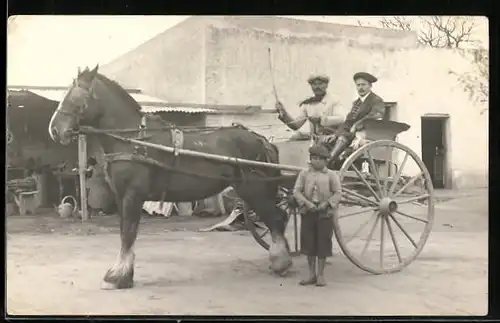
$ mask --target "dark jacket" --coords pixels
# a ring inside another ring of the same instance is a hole
[[[358,121],[363,119],[374,119],[383,118],[385,110],[385,105],[383,99],[379,96],[372,92],[371,92],[361,104],[359,111],[357,116],[353,115],[352,110],[347,114],[345,122],[337,129],[337,135],[344,135],[349,132],[351,127]],[[360,99],[358,99],[353,102],[353,108],[356,102]],[[356,130],[361,130],[363,126],[361,126]]]

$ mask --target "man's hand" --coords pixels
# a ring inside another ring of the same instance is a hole
[[[329,145],[333,143],[336,139],[336,135],[331,135],[327,136],[322,136],[321,140],[321,144]]]
[[[357,121],[350,129],[351,134],[352,133],[363,130],[363,121],[365,120],[361,120]]]
[[[309,122],[311,122],[313,124],[320,124],[321,122],[321,117],[310,117],[308,118]]]
[[[276,101],[275,107],[279,115],[280,116],[286,115],[285,114],[286,112],[284,107],[282,103],[280,101]]]

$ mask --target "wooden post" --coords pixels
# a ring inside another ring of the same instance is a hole
[[[87,200],[86,181],[86,175],[85,177],[87,162],[87,145],[86,136],[82,134],[78,136],[78,150],[79,170],[80,192],[81,198],[80,203],[81,209],[82,223],[88,220]]]

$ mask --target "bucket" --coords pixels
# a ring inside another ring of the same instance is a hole
[[[60,205],[58,207],[58,212],[60,216],[60,217],[67,218],[73,216],[77,211],[77,207],[78,207],[76,199],[72,196],[68,195],[63,198]],[[72,199],[73,203],[73,204],[66,202]]]
[[[196,209],[196,204],[194,208],[193,207],[193,203],[191,202],[178,202],[180,203],[176,203],[175,206],[174,206],[179,216],[191,216],[193,213],[193,209]]]

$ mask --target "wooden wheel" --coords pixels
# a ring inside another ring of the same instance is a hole
[[[433,188],[429,173],[421,159],[409,148],[399,143],[387,140],[370,142],[357,150],[346,159],[339,173],[343,185],[341,206],[338,213],[334,216],[334,229],[339,246],[344,253],[357,267],[374,274],[383,274],[397,272],[411,263],[421,252],[431,231],[434,218]],[[378,236],[378,242],[371,243],[374,237]],[[386,243],[386,239],[391,241]]]
[[[297,255],[300,249],[299,243],[300,219],[296,206],[292,203],[290,203],[291,191],[281,186],[278,193],[278,201],[277,206],[286,211],[286,230],[285,235],[290,245],[292,255]],[[245,205],[242,207],[247,227],[258,244],[262,246],[264,249],[269,250],[271,241],[271,234],[266,225],[257,218],[256,214]]]

